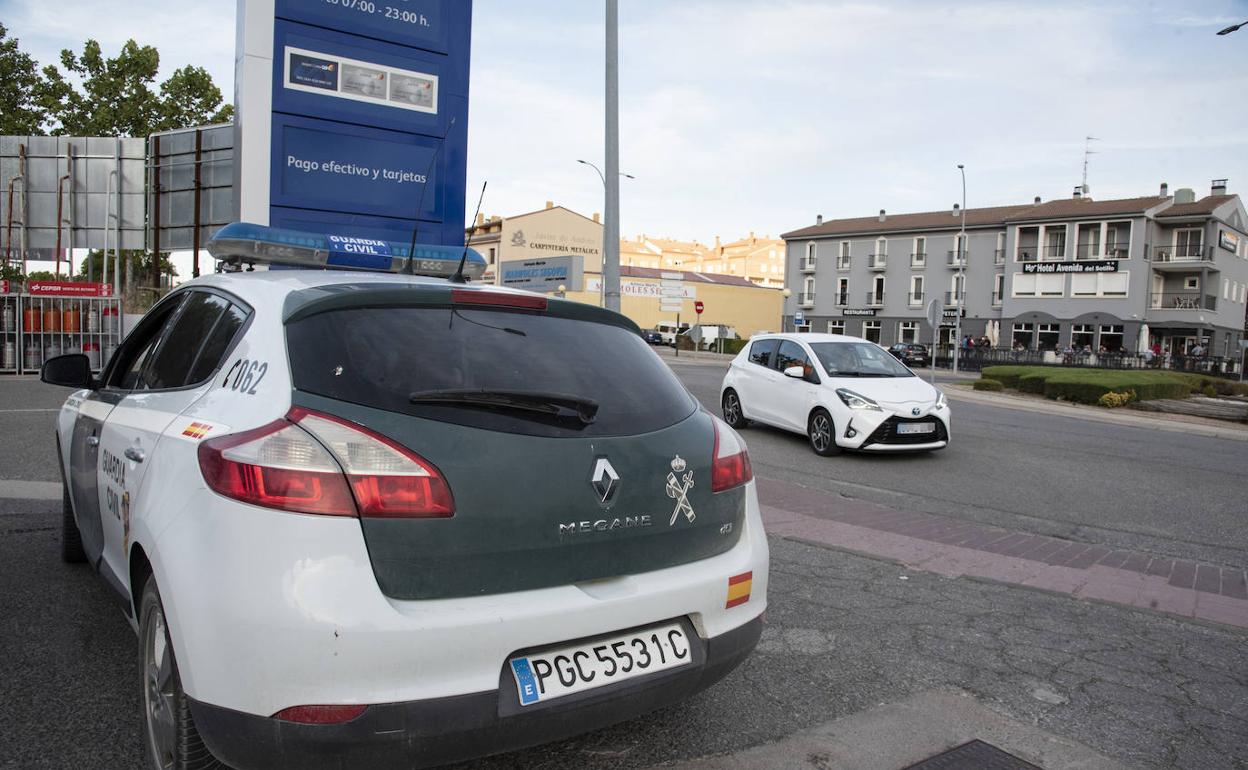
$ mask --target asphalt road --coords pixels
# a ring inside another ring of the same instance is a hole
[[[772,537],[772,579],[766,631],[757,652],[725,681],[687,703],[592,734],[462,767],[637,768],[735,752],[918,693],[952,690],[967,693],[996,714],[1090,748],[1131,767],[1248,768],[1248,637],[1241,631],[998,584],[941,577],[834,550]],[[1238,491],[1248,459],[1248,445],[955,403],[954,444],[945,452],[919,457],[814,457],[800,437],[765,429],[747,431],[755,473],[892,504],[1041,532],[1054,532],[1236,564],[1244,564],[1243,498]],[[0,497],[0,683],[0,767],[133,768],[140,766],[138,649],[128,625],[92,572],[58,561],[58,502]],[[49,440],[52,412],[14,410],[54,408],[61,394],[32,382],[0,380],[0,479],[58,480]],[[720,370],[705,366],[673,365],[700,398],[714,406]],[[800,751],[794,765],[819,766]]]

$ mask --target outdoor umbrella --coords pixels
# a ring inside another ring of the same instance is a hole
[[[1137,352],[1143,354],[1149,347],[1149,334],[1150,332],[1148,324],[1145,323],[1141,325],[1137,342]]]

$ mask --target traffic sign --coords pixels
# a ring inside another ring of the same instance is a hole
[[[682,304],[660,304],[660,311],[663,313],[680,313],[682,310]]]
[[[680,272],[661,272],[660,277],[666,280],[683,281],[684,277],[684,273]]]
[[[794,321],[795,325],[799,325],[804,324],[804,316],[803,311],[799,310],[794,313]]]
[[[698,315],[702,314],[704,310],[704,303],[701,301],[695,301],[694,307],[695,311]]]
[[[938,328],[941,324],[943,313],[943,304],[940,299],[932,299],[928,304],[926,310],[926,318],[929,324],[933,329]]]

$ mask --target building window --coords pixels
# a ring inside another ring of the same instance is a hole
[[[1003,298],[1004,274],[996,274],[994,278],[994,286],[992,298],[992,305],[1002,305]]]
[[[1230,299],[1230,281],[1227,279],[1223,279],[1223,299],[1226,300]]]
[[[1174,259],[1200,259],[1202,251],[1202,231],[1199,229],[1175,230]]]
[[[1005,248],[1006,234],[1002,232],[997,234],[996,245],[994,253],[994,265],[1002,265],[1005,261]]]
[[[1126,297],[1129,284],[1129,273],[1125,272],[1116,273],[1095,273],[1071,274],[1071,297]]]
[[[1095,326],[1091,324],[1074,324],[1072,327],[1072,347],[1077,351],[1081,351],[1085,349],[1091,351],[1095,342]]]
[[[1184,288],[1187,290],[1199,290],[1199,276],[1186,276],[1184,283]]]
[[[1038,324],[1037,345],[1039,350],[1057,350],[1060,340],[1060,324],[1045,323],[1047,324]]]
[[[869,341],[879,344],[881,339],[881,322],[877,320],[864,322],[864,338]]]
[[[1039,252],[1039,227],[1019,227],[1016,231],[1016,261],[1023,262],[1030,262],[1037,261]]]
[[[915,237],[913,245],[913,250],[911,256],[911,267],[924,267],[926,259],[926,237]]]
[[[839,278],[837,284],[837,293],[835,299],[836,304],[839,306],[849,305],[848,278]]]
[[[816,262],[816,245],[813,241],[806,244],[804,260],[802,267],[804,269],[814,269]]]
[[[1130,240],[1132,224],[1129,220],[1124,222],[1108,222],[1106,226],[1104,257],[1108,259],[1124,260],[1129,258]]]
[[[868,304],[874,306],[882,305],[884,301],[885,279],[884,275],[876,275],[872,283],[873,287],[871,292],[869,292],[867,300]]]
[[[832,334],[845,335],[845,320],[831,320],[827,322],[827,333]]]
[[[849,269],[851,266],[851,241],[840,242],[840,251],[838,256],[837,269]]]
[[[1031,349],[1033,344],[1034,330],[1034,325],[1030,323],[1014,323],[1012,327],[1012,345],[1015,347],[1021,347],[1027,349]]]
[[[924,279],[922,275],[911,275],[909,298],[909,305],[916,306],[923,304],[924,286]]]
[[[1044,257],[1047,260],[1063,260],[1066,256],[1066,230],[1065,225],[1054,229],[1046,229],[1045,234],[1046,243]]]
[[[1123,325],[1100,325],[1100,349],[1109,352],[1114,352],[1122,350],[1123,337],[1124,329]]]
[[[491,266],[495,263],[495,257],[496,251],[494,247],[490,247],[488,250],[488,261]]]
[[[903,343],[914,343],[918,341],[918,322],[912,321],[901,321],[898,327],[898,342]]]

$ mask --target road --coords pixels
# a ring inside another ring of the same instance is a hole
[[[698,767],[751,766],[748,751],[779,751],[787,767],[834,767],[837,750],[813,751],[806,732],[873,715],[876,708],[933,693],[956,693],[983,713],[964,729],[987,740],[993,720],[1009,725],[992,735],[1036,748],[1028,758],[1050,768],[1073,764],[1063,746],[1099,757],[1086,766],[1248,768],[1248,637],[1244,629],[1179,619],[1168,615],[982,580],[955,578],[788,537],[773,536],[771,593],[765,634],[756,653],[732,676],[688,703],[578,738],[461,767],[642,768],[706,758]],[[755,427],[746,432],[756,475],[770,485],[800,485],[831,500],[863,501],[1015,529],[1231,565],[1246,563],[1242,469],[1248,466],[1248,444],[1082,422],[1060,417],[954,402],[954,444],[933,456],[815,458],[800,437]],[[58,561],[58,500],[16,497],[3,480],[57,482],[50,438],[52,411],[62,395],[30,381],[0,379],[0,559],[3,564],[0,725],[0,767],[140,767],[137,644],[96,575]],[[722,368],[680,362],[672,366],[707,407],[714,406]],[[915,711],[905,732],[924,737],[932,754],[952,744],[953,734],[925,731],[939,716]],[[884,747],[867,745],[856,749],[874,758]]]

